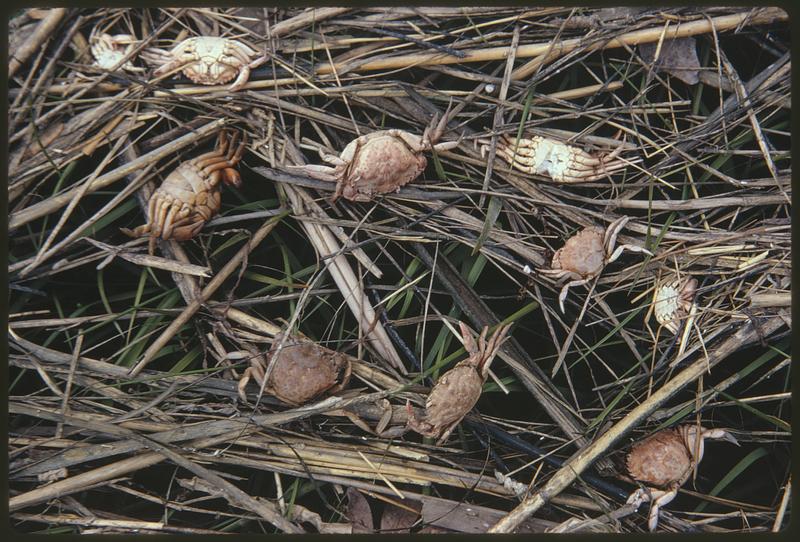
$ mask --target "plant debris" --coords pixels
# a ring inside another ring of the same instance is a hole
[[[773,7],[639,7],[635,8],[456,6],[22,8],[8,18],[9,511],[13,530],[26,533],[139,534],[638,532],[773,532],[787,529],[791,514],[791,42],[787,11]],[[649,434],[696,426],[727,429],[742,446],[708,450],[699,473],[662,488],[628,474],[624,454]],[[635,504],[652,496],[657,514]],[[653,489],[675,498],[667,507]]]

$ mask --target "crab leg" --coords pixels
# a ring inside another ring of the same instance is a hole
[[[459,322],[459,324],[461,335],[461,341],[465,349],[470,356],[476,355],[478,353],[478,349],[473,338],[471,333],[468,327],[463,322]],[[481,337],[485,337],[485,329],[484,331]]]
[[[315,179],[332,182],[338,182],[338,177],[336,174],[336,169],[328,166],[311,164],[301,166],[293,165],[286,166],[287,169],[294,170],[299,173],[303,173]]]
[[[645,248],[634,245],[623,245],[616,248],[612,255],[611,255],[606,263],[610,263],[616,260],[621,255],[623,251],[628,250],[632,252],[643,253],[653,257],[653,253]]]
[[[650,531],[655,531],[658,523],[660,508],[673,500],[677,495],[677,490],[672,490],[668,492],[663,492],[659,490],[651,490],[655,499],[652,500],[648,519],[648,527]]]
[[[139,238],[144,236],[148,234],[150,230],[150,224],[143,224],[133,229],[125,228],[120,228],[121,232],[130,237],[135,238]]]
[[[167,205],[161,205],[158,209],[155,219],[153,221],[153,227],[152,232],[155,236],[160,237],[162,236],[167,213],[175,207],[175,203],[172,202]]]
[[[197,235],[202,228],[205,222],[201,220],[200,221],[194,222],[187,225],[175,228],[173,232],[173,239],[177,241],[185,241],[191,239]]]
[[[604,248],[607,255],[611,253],[612,249],[616,245],[616,241],[619,233],[631,218],[627,216],[622,216],[610,224],[606,229],[604,235]]]
[[[643,502],[651,502],[648,518],[648,527],[651,532],[655,530],[658,523],[660,508],[664,506],[673,500],[677,494],[677,490],[672,490],[667,492],[651,488],[639,488],[627,498],[627,504],[632,505],[637,509]]]
[[[327,163],[331,164],[334,166],[345,166],[347,163],[338,156],[324,152],[321,148],[317,150],[321,159]]]
[[[240,67],[238,75],[234,82],[228,87],[229,92],[234,92],[241,89],[247,82],[249,78],[250,74],[250,70],[249,66],[245,64]]]
[[[571,281],[566,283],[562,288],[559,295],[559,306],[562,313],[566,313],[565,312],[564,302],[568,293],[569,288],[576,286],[582,285],[587,283],[594,277],[589,277],[589,278]]]
[[[264,374],[263,370],[259,367],[251,366],[244,370],[243,375],[239,381],[237,388],[238,393],[243,402],[246,402],[245,388],[250,379],[253,378],[258,382],[259,386],[263,386]]]
[[[237,170],[233,168],[228,168],[223,170],[223,181],[229,186],[239,187],[242,183],[241,176]]]
[[[179,209],[177,205],[174,204],[169,206],[169,209],[164,220],[163,225],[163,229],[161,233],[162,238],[166,240],[171,238],[173,229],[175,226],[174,222],[175,216]]]
[[[423,149],[428,149],[435,145],[444,133],[449,122],[453,104],[451,100],[444,114],[443,114],[440,119],[438,113],[435,114],[430,123],[425,129],[423,133],[422,140]]]
[[[460,421],[460,419],[447,428],[440,438],[436,442],[436,446],[440,446],[446,442],[449,436],[452,432],[457,426]]]
[[[501,344],[512,324],[507,324],[496,329],[493,335],[489,338],[488,343],[484,340],[484,336],[488,331],[488,327],[485,327],[480,340],[481,345],[480,348],[483,359],[479,368],[482,376],[487,376],[491,365],[495,358]]]

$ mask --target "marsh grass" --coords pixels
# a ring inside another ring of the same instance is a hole
[[[479,531],[646,531],[646,505],[637,514],[623,503],[634,487],[620,477],[625,449],[635,439],[680,422],[731,429],[742,447],[710,443],[695,479],[662,512],[659,529],[672,532],[758,532],[784,529],[790,518],[790,285],[791,281],[790,40],[786,13],[778,9],[362,8],[296,9],[77,9],[20,11],[9,20],[11,50],[26,55],[9,80],[9,471],[11,520],[15,530],[42,533],[350,533],[358,523],[346,490],[358,489],[378,511],[406,507],[416,533],[428,529]],[[427,171],[411,185],[368,203],[328,202],[334,185],[294,174],[284,166],[320,162],[318,150],[336,154],[358,135],[394,127],[418,134],[450,105],[454,112],[444,139],[462,139],[458,148],[430,155]],[[242,187],[223,189],[221,213],[191,242],[162,242],[149,260],[145,240],[130,240],[118,230],[143,224],[148,196],[178,164],[210,149],[222,124],[244,131],[249,143],[241,165]],[[151,46],[169,48],[178,36],[221,35],[244,39],[270,55],[241,92],[193,85],[181,76],[150,83],[143,73],[107,72],[92,67],[87,38],[94,27],[148,38],[129,55]],[[474,329],[514,323],[479,403],[442,448],[412,433],[377,436],[377,426],[403,427],[407,400],[421,408],[430,385],[465,354],[454,331],[460,319]],[[249,384],[246,404],[237,397],[237,380],[249,363],[262,363],[276,333],[287,326],[355,359],[350,386],[337,396],[292,409]],[[501,134],[554,137],[596,153],[610,152],[623,141],[630,167],[604,180],[566,185],[519,173],[498,158],[489,164],[475,144]],[[627,253],[587,284],[570,290],[564,315],[558,309],[559,284],[538,273],[570,236],[586,226],[605,226],[623,215],[631,217],[618,242],[646,246],[655,256]],[[699,281],[695,312],[677,336],[660,327],[650,313],[655,288],[663,282],[690,275]],[[635,44],[665,46],[676,27],[697,51],[696,83],[687,84]],[[459,504],[471,505],[483,528]]]

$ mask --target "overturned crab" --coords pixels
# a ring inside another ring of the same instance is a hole
[[[306,174],[316,179],[338,183],[332,201],[341,196],[351,201],[370,201],[375,195],[395,192],[418,177],[426,169],[427,161],[423,153],[431,150],[442,151],[452,149],[458,145],[459,141],[438,142],[445,130],[448,120],[449,109],[439,122],[436,115],[421,137],[399,129],[381,130],[357,138],[349,143],[339,156],[321,153],[322,159],[334,167],[319,165],[289,166],[289,168]]]
[[[231,186],[240,186],[241,178],[235,167],[240,160],[245,148],[244,138],[237,148],[238,131],[228,138],[228,131],[220,131],[217,145],[214,151],[203,154],[183,163],[168,176],[157,190],[151,195],[148,205],[148,222],[132,230],[125,228],[121,229],[123,233],[132,237],[150,236],[149,252],[153,254],[156,239],[185,241],[192,238],[202,229],[203,225],[219,212],[221,205],[221,180]]]
[[[623,148],[623,144],[609,154],[594,156],[578,147],[540,136],[529,138],[516,138],[503,133],[497,145],[497,155],[501,157],[514,168],[524,173],[548,176],[557,183],[575,183],[596,181],[624,168],[632,162],[618,158]],[[488,147],[486,144],[481,144],[481,154],[484,155]]]
[[[144,71],[144,69],[133,65],[130,59],[120,66],[119,62],[132,51],[138,41],[134,36],[127,34],[110,35],[106,33],[101,33],[96,28],[93,29],[89,39],[91,52],[95,60],[94,65],[102,69],[107,70],[121,69],[132,72]]]
[[[682,280],[678,279],[665,283],[658,287],[654,295],[653,310],[656,321],[674,334],[678,333],[680,323],[691,311],[698,283],[694,277]]]
[[[557,280],[570,279],[563,287],[559,295],[559,305],[563,314],[564,310],[564,301],[570,287],[584,284],[601,273],[604,267],[618,258],[624,250],[639,252],[652,256],[651,252],[640,246],[626,244],[616,247],[616,240],[619,233],[628,221],[630,217],[621,217],[612,223],[605,229],[598,227],[589,227],[585,228],[567,240],[564,246],[556,251],[551,262],[551,269],[542,269],[541,273],[552,277]]]
[[[266,368],[256,362],[246,369],[238,385],[238,392],[243,401],[245,400],[245,388],[251,377],[264,387],[265,392],[290,405],[297,406],[304,404],[324,394],[331,395],[345,388],[351,376],[352,364],[350,356],[328,349],[301,336],[293,336],[283,333],[276,335],[267,357],[269,361],[277,356],[265,386],[264,381]]]
[[[267,61],[267,56],[260,56],[258,52],[248,45],[238,40],[218,37],[201,36],[185,39],[168,51],[155,48],[148,49],[141,57],[149,63],[158,66],[153,75],[158,76],[176,70],[181,70],[185,76],[195,83],[203,85],[222,85],[236,78],[228,90],[235,91],[243,87],[249,78],[251,70]]]
[[[707,429],[693,425],[684,425],[660,431],[633,445],[625,460],[628,473],[634,481],[644,484],[646,488],[640,488],[630,495],[627,502],[638,507],[642,502],[651,501],[648,526],[651,531],[656,529],[660,508],[674,499],[680,487],[686,482],[702,459],[704,452],[704,439],[723,439],[738,445],[736,439],[727,431],[720,429]]]
[[[500,326],[487,342],[488,326],[483,329],[476,344],[466,324],[459,322],[463,344],[469,356],[439,378],[427,398],[424,416],[419,419],[408,401],[406,405],[408,412],[408,427],[416,432],[426,436],[438,438],[437,445],[444,443],[452,431],[477,403],[488,375],[490,366],[511,325]]]

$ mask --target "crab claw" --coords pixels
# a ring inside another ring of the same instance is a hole
[[[741,447],[740,443],[737,440],[733,435],[727,432],[725,432],[724,436],[723,434],[723,439],[739,447]]]
[[[703,432],[703,438],[716,439],[726,440],[727,441],[738,446],[742,446],[732,434],[727,431],[723,429],[711,429]]]
[[[450,141],[437,144],[447,129],[447,125],[451,119],[452,100],[445,112],[440,118],[438,113],[433,116],[430,124],[426,127],[422,137],[423,144],[427,147],[436,148],[436,150],[448,150],[453,148],[460,144],[461,138],[456,141]]]

